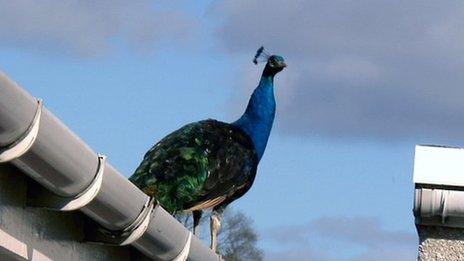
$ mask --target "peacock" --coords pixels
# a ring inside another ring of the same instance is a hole
[[[276,102],[274,96],[274,76],[285,68],[286,64],[282,56],[268,54],[262,46],[257,52],[253,61],[256,65],[260,61],[266,62],[261,78],[249,101],[247,108],[239,119],[231,123],[227,123],[211,119],[204,120],[188,124],[173,132],[154,145],[145,155],[142,161],[129,180],[148,195],[154,197],[162,207],[172,214],[180,212],[193,213],[193,233],[199,235],[199,223],[203,210],[212,208],[210,220],[211,240],[211,250],[217,251],[217,236],[223,211],[230,203],[244,195],[251,188],[257,171],[257,167],[264,153],[275,117]]]

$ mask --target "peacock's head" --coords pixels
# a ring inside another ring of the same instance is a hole
[[[265,67],[264,72],[266,74],[274,75],[281,71],[287,66],[285,62],[283,57],[278,55],[271,55],[264,51],[264,47],[260,47],[257,52],[254,58],[253,62],[256,64],[261,61],[265,61],[267,62]]]
[[[287,66],[285,62],[283,57],[278,55],[271,55],[269,58],[266,66],[270,66],[269,67],[274,69],[278,69],[278,71],[280,71]]]

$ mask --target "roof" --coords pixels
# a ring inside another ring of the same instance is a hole
[[[132,245],[147,256],[155,260],[218,260],[219,256],[215,254],[168,213],[123,176],[109,163],[105,156],[97,154],[46,108],[41,100],[37,100],[0,72],[0,162],[10,162],[44,187],[33,190],[34,196],[28,201],[31,205],[63,211],[80,210],[96,222],[85,230],[87,239],[105,244],[118,245]]]
[[[464,150],[461,148],[430,145],[419,145],[415,147],[414,168],[414,173],[413,177],[415,185],[414,204],[414,212],[416,224],[421,225],[456,227],[464,228],[464,209],[463,205],[464,199]]]

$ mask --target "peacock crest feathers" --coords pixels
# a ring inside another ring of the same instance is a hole
[[[267,52],[265,50],[263,46],[261,46],[257,51],[254,57],[253,62],[256,66],[259,63],[263,62],[267,62],[269,58],[271,55]]]

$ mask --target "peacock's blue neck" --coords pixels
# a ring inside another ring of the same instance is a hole
[[[274,76],[263,74],[259,83],[259,84],[252,94],[245,112],[238,120],[232,123],[234,125],[238,127],[249,135],[254,145],[259,159],[263,156],[268,140],[275,116],[275,110],[276,106],[273,87],[273,80]]]

